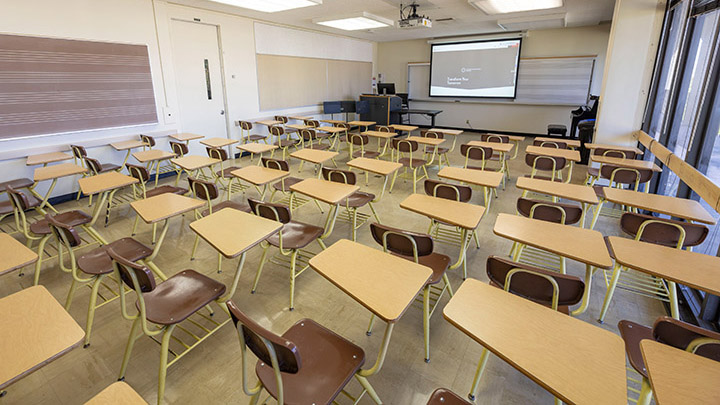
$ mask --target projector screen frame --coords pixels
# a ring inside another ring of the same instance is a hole
[[[474,99],[516,100],[517,96],[517,86],[522,48],[523,38],[522,36],[520,37],[494,38],[490,39],[482,39],[448,42],[432,43],[430,51],[430,68],[428,80],[428,97],[433,98],[448,98],[455,99],[459,98]],[[515,40],[519,41],[518,50],[518,55],[516,63],[514,91],[512,97],[506,96],[466,96],[456,95],[452,96],[446,95],[432,95],[433,50],[435,46],[439,46],[465,44],[469,44],[485,42],[492,42],[513,41]]]

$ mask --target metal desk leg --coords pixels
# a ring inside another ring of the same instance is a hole
[[[592,282],[592,278],[595,273],[597,269],[590,265],[586,263],[585,286],[585,291],[584,289],[581,305],[579,308],[571,312],[571,316],[576,316],[582,314],[587,310],[589,303]]]
[[[155,246],[151,255],[142,261],[155,273],[155,274],[163,280],[163,281],[167,279],[163,272],[154,264],[154,260],[159,252],[169,227],[169,219],[165,219],[163,227],[159,238],[155,244]]]
[[[221,308],[229,315],[229,311],[226,305],[226,301],[232,299],[236,291],[239,281],[240,276],[243,268],[246,256],[246,252],[243,252],[240,257],[237,269],[230,288],[225,295],[217,299],[216,301]]]
[[[453,270],[457,268],[461,265],[463,265],[463,280],[467,279],[467,274],[466,253],[470,240],[468,237],[468,230],[462,227],[461,233],[461,237],[462,243],[461,248],[457,262],[450,266],[448,270]]]

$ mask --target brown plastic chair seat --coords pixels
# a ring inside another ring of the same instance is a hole
[[[282,229],[283,241],[283,249],[300,249],[310,244],[323,234],[324,230],[323,228],[317,226],[296,221],[291,221],[284,224]],[[279,247],[279,234],[277,233],[267,239],[267,240],[272,246]]]
[[[253,134],[247,137],[248,140],[252,141],[256,141],[263,140],[267,138],[265,135]]]
[[[116,171],[122,168],[121,167],[121,166],[116,164],[108,163],[103,163],[105,164],[101,164],[100,169],[97,173],[104,173],[112,171]]]
[[[426,162],[424,159],[412,158],[401,158],[397,161],[406,167],[414,168],[422,166],[426,164]]]
[[[538,175],[536,174],[535,176],[527,175],[526,175],[523,177],[550,181],[561,182],[563,182],[563,180],[557,177],[556,176],[553,180],[550,176],[546,176]]]
[[[27,178],[21,178],[17,179],[8,181],[0,183],[0,192],[5,192],[7,186],[11,186],[12,188],[17,190],[23,188],[27,188],[31,187],[34,183],[33,181]]]
[[[603,199],[605,199],[604,188],[605,187],[600,185],[597,185],[593,186],[593,190],[594,190],[597,197]]]
[[[78,210],[74,210],[72,211],[64,212],[53,216],[54,219],[61,223],[70,227],[74,227],[90,223],[93,217],[82,211]],[[46,235],[51,232],[49,223],[48,223],[47,219],[42,219],[30,225],[30,231],[37,235]]]
[[[143,294],[148,321],[161,325],[170,325],[180,323],[191,315],[218,298],[226,291],[225,285],[193,270],[185,270],[171,277],[156,286],[154,290]],[[139,302],[135,304],[139,311]]]
[[[634,369],[644,377],[648,377],[640,346],[640,341],[646,339],[655,340],[653,336],[652,329],[637,323],[625,320],[623,320],[618,323],[618,328],[625,345],[626,352],[630,363]]]
[[[84,254],[77,259],[78,268],[87,274],[96,275],[111,273],[114,269],[111,257],[107,254],[106,247],[110,247],[118,254],[129,261],[134,262],[149,257],[154,250],[132,238],[126,237],[113,242],[106,246],[96,248]]]
[[[341,206],[348,206],[352,208],[356,208],[364,206],[370,202],[375,199],[375,195],[371,193],[361,192],[355,192],[347,198],[340,203]]]
[[[293,139],[285,139],[281,140],[274,142],[274,146],[275,145],[281,148],[292,146],[298,143],[298,141]]]
[[[237,166],[236,166],[232,166],[218,171],[217,170],[216,175],[221,178],[230,178],[234,177],[231,173],[231,172],[242,168]]]
[[[596,167],[588,167],[588,169],[587,171],[589,176],[598,177],[600,176],[600,169]]]
[[[333,136],[332,134],[323,132],[317,132],[316,134],[316,138],[320,139],[320,138],[324,139]]]
[[[312,404],[330,404],[364,363],[365,357],[364,351],[360,347],[310,319],[302,319],[285,332],[282,336],[295,344],[297,351],[302,357],[302,365],[296,374],[282,372],[282,379],[285,404],[307,405]],[[274,373],[271,365],[258,361],[256,368],[257,375],[264,387],[272,397],[277,397],[277,387]]]
[[[375,151],[364,151],[364,152],[360,150],[361,151],[355,151],[353,154],[353,158],[365,157],[366,158],[376,158],[380,156],[380,153]]]
[[[147,191],[146,194],[147,198],[158,195],[167,193],[171,193],[181,195],[188,193],[187,189],[182,188],[169,185],[162,185],[164,186],[159,186]]]
[[[283,180],[285,181],[280,181],[274,184],[273,183],[273,188],[276,190],[283,192],[289,192],[290,190],[290,186],[294,184],[296,184],[302,181],[303,181],[303,179],[292,177],[287,177]]]
[[[283,129],[286,134],[289,133],[293,133],[298,132],[298,130],[294,128],[287,127]]]
[[[308,149],[319,150],[326,150],[330,148],[330,145],[317,143],[318,144],[314,144],[311,146],[307,147]]]
[[[472,405],[472,403],[468,402],[451,391],[443,388],[439,388],[434,391],[427,403],[427,405]]]
[[[418,257],[418,263],[431,269],[433,273],[427,284],[435,284],[441,281],[443,275],[449,266],[451,258],[446,255],[434,252],[427,255],[421,256]],[[399,254],[391,252],[392,255],[404,258],[414,262],[414,257]]]
[[[251,213],[251,209],[249,205],[232,201],[227,201],[227,200],[213,206],[213,213],[214,213],[226,208],[230,208],[234,209],[248,213]],[[203,218],[209,214],[209,209],[205,209],[202,213]]]
[[[444,154],[449,152],[449,148],[445,147],[438,147],[436,153],[440,154]],[[435,148],[431,146],[427,146],[425,149],[425,153],[432,154],[435,149]]]
[[[465,168],[469,169],[476,170],[497,171],[498,169],[496,168],[487,167],[483,168],[478,166],[468,166]]]
[[[9,201],[4,201],[0,202],[0,215],[6,215],[14,212],[14,208],[11,201],[7,200]]]

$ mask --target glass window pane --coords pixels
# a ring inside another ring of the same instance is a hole
[[[697,16],[689,48],[678,100],[678,107],[675,111],[675,115],[668,142],[671,151],[681,159],[685,159],[696,124],[696,120],[705,90],[705,85],[715,40],[715,34],[720,14],[720,10]],[[664,183],[666,186],[663,193],[667,195],[675,195],[679,185],[679,178],[672,172],[666,170]]]
[[[716,134],[714,138],[710,138],[707,142],[714,142],[714,144],[708,167],[705,174],[708,178],[716,184],[720,184],[720,128],[710,128],[712,133]],[[720,244],[720,225],[710,226],[710,231],[706,240],[694,250],[698,252],[710,255],[717,255]],[[700,204],[720,222],[720,215],[707,203],[700,198]]]

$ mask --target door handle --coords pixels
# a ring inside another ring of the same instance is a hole
[[[220,115],[224,115],[225,114],[225,110],[221,110]]]

